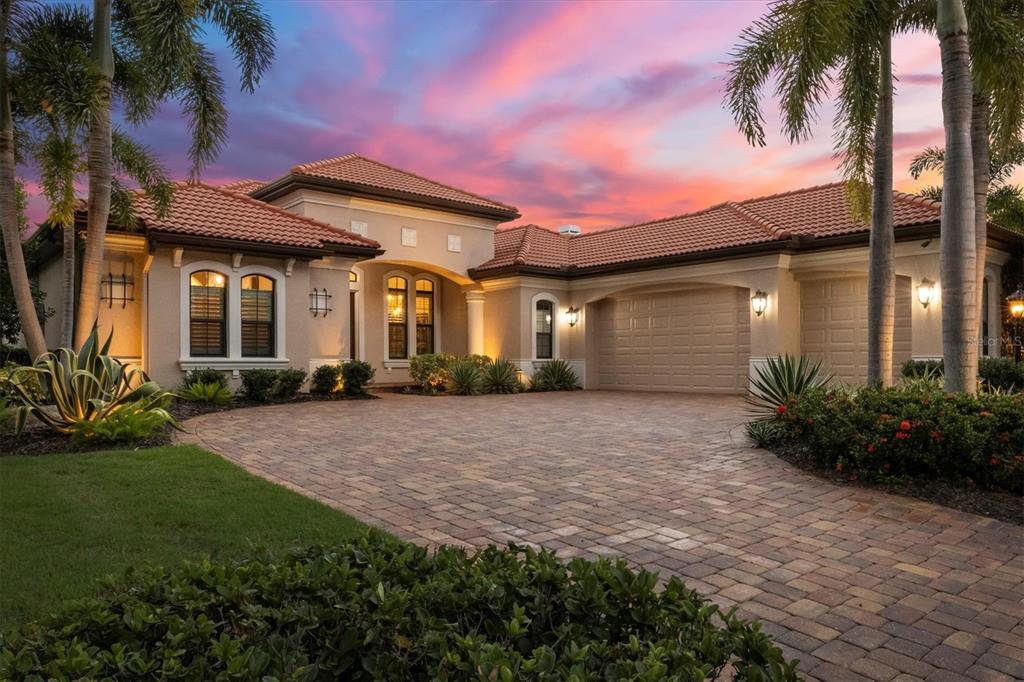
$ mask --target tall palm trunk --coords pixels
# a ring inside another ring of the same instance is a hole
[[[98,103],[91,117],[88,140],[88,216],[85,251],[82,261],[82,276],[74,345],[81,346],[88,337],[97,320],[100,300],[100,288],[104,258],[104,244],[110,208],[112,179],[111,114],[111,83],[114,71],[111,37],[111,0],[94,0],[92,60],[99,76]]]
[[[73,223],[63,226],[63,294],[61,346],[69,348],[73,347],[74,335],[75,254],[76,244],[74,225]]]
[[[975,87],[973,99],[971,130],[971,142],[973,159],[975,216],[974,221],[977,265],[976,288],[977,309],[979,321],[984,317],[983,302],[987,243],[987,204],[990,179],[990,155],[989,128],[990,102],[987,94]],[[988,344],[988,338],[981,338],[982,343]],[[989,294],[994,296],[996,291]]]
[[[971,143],[972,89],[967,21],[962,0],[937,0],[937,26],[940,43],[943,82],[942,97],[945,138],[945,159],[941,221],[940,275],[942,282],[942,334],[945,375],[945,391],[976,393],[977,359],[977,247],[975,239],[975,215],[972,147]]]
[[[880,87],[875,126],[873,172],[872,218],[869,247],[868,346],[868,383],[890,386],[893,380],[893,340],[894,336],[896,280],[894,255],[895,247],[893,227],[893,93],[891,51],[891,38],[887,35],[880,44]]]
[[[2,0],[0,11],[0,87],[0,220],[9,275],[24,337],[30,354],[35,358],[46,352],[46,344],[33,299],[23,252],[19,226],[17,192],[15,177],[15,156],[14,137],[7,68],[7,39],[12,0]]]

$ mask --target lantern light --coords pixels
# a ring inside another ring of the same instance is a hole
[[[574,307],[570,306],[566,312],[565,316],[568,323],[570,327],[574,327],[579,322],[580,316],[580,312],[579,308]]]
[[[758,289],[751,299],[751,305],[753,310],[757,316],[762,316],[766,310],[768,305],[768,295],[765,291]]]
[[[917,288],[917,292],[918,300],[924,308],[928,308],[931,303],[935,300],[936,292],[936,284],[926,277],[921,282]]]
[[[1019,319],[1024,318],[1024,284],[1020,284],[1017,289],[1006,298],[1011,316],[1019,320]]]

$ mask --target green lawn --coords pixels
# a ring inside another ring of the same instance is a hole
[[[121,575],[128,567],[146,562],[167,566],[206,555],[218,559],[243,557],[258,547],[277,549],[341,540],[362,532],[364,525],[326,506],[254,476],[219,457],[195,447],[164,447],[147,450],[0,458],[0,625],[35,619],[59,608],[63,600],[94,594],[96,579],[108,574]]]

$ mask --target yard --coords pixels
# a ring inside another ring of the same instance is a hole
[[[36,619],[57,609],[64,600],[95,594],[97,579],[110,574],[119,575],[142,560],[169,567],[205,556],[224,561],[250,555],[255,547],[276,550],[336,541],[360,534],[364,525],[317,502],[249,474],[221,458],[195,447],[165,447],[141,451],[121,450],[92,453],[0,458],[0,623],[6,625]]]

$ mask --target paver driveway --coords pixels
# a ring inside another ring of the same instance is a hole
[[[462,398],[385,395],[382,400],[288,405],[208,415],[187,422],[202,443],[254,472],[298,490],[399,535],[419,542],[482,545],[513,540],[544,545],[567,557],[580,554],[619,557],[660,572],[682,574],[691,587],[762,621],[808,676],[830,681],[849,679],[1024,679],[1024,539],[1020,528],[925,503],[860,489],[839,487],[800,472],[770,454],[747,446],[742,431],[742,402],[735,398],[600,392]]]

